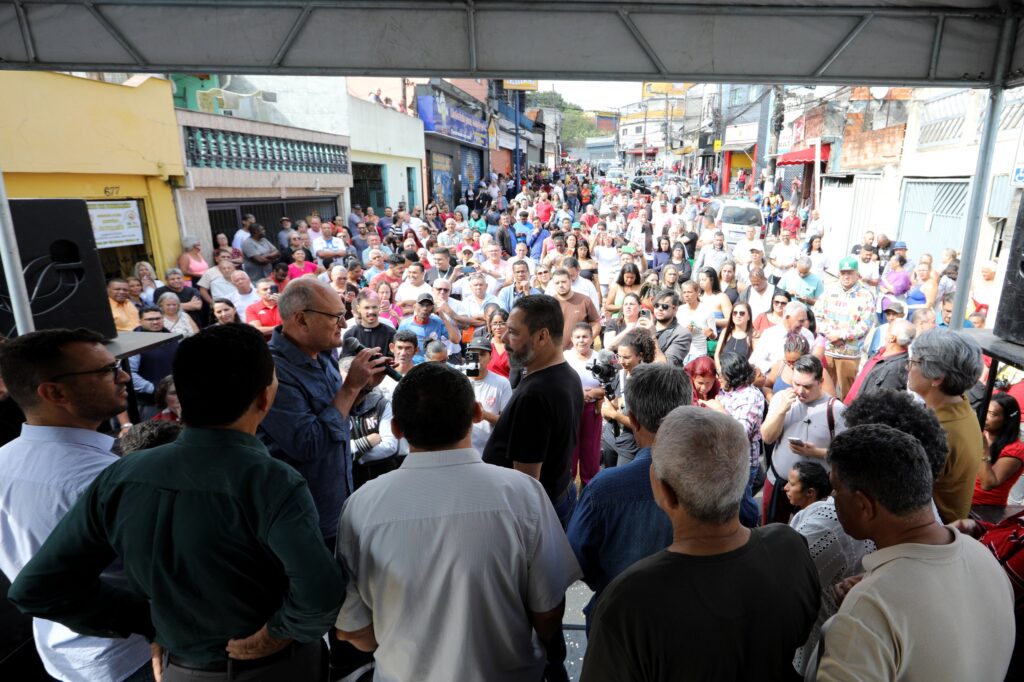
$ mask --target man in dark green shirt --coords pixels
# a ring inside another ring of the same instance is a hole
[[[13,585],[8,596],[23,612],[59,622],[80,633],[117,638],[139,633],[154,641],[155,667],[164,667],[164,682],[189,679],[194,670],[205,671],[203,678],[246,680],[319,679],[322,662],[322,636],[333,623],[343,598],[345,580],[318,531],[318,516],[304,478],[289,466],[272,458],[254,433],[272,404],[277,386],[273,362],[262,335],[250,326],[217,326],[181,343],[173,368],[185,429],[175,443],[130,455],[105,469],[56,528]],[[99,574],[117,558],[123,561],[128,587],[102,581]]]

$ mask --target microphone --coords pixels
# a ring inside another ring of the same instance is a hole
[[[355,336],[350,336],[344,339],[342,346],[348,353],[357,354],[366,348]],[[385,375],[399,382],[404,376],[396,370],[390,365],[384,364],[384,369]],[[376,353],[371,359],[375,360],[384,356],[380,353]]]

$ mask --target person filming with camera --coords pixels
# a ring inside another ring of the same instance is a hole
[[[512,397],[512,389],[508,379],[488,370],[492,352],[491,344],[486,337],[473,338],[467,346],[467,365],[472,364],[473,353],[477,354],[475,371],[466,371],[465,374],[469,377],[478,404],[481,410],[481,420],[472,425],[472,446],[482,453],[486,446],[493,428]]]
[[[625,388],[634,369],[641,364],[656,362],[657,344],[651,332],[638,328],[627,333],[619,343],[616,349],[621,370],[619,374],[616,396],[603,402],[601,406],[601,413],[606,421],[603,428],[602,443],[603,450],[613,450],[616,455],[616,466],[621,466],[633,460],[639,447],[634,437],[629,419],[629,411],[625,396]]]

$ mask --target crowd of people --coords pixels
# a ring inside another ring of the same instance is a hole
[[[981,350],[970,336],[950,329],[957,254],[945,252],[938,268],[926,253],[910,268],[907,245],[870,234],[832,268],[820,245],[831,236],[818,215],[782,219],[776,236],[751,226],[737,243],[727,243],[709,203],[673,179],[644,196],[602,180],[588,167],[567,165],[511,186],[492,177],[468,203],[353,210],[349,216],[284,218],[273,235],[248,215],[235,235],[219,234],[209,261],[189,238],[177,264],[161,273],[147,262],[107,284],[116,327],[178,336],[131,358],[127,373],[91,331],[50,330],[20,336],[0,346],[3,414],[23,425],[0,450],[0,567],[13,584],[8,598],[33,620],[37,650],[49,675],[63,680],[356,680],[565,680],[565,591],[580,578],[595,592],[585,611],[588,640],[582,680],[769,679],[997,679],[1024,673],[1024,652],[1015,650],[1016,602],[1024,592],[1006,523],[988,526],[969,520],[972,505],[1004,505],[1024,466],[1020,405],[1011,393],[996,394],[981,425],[969,400],[985,370]],[[972,318],[984,325],[984,286],[978,286]],[[129,385],[144,421],[128,422]]]

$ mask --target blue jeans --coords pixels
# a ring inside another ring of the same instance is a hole
[[[578,495],[576,488],[575,481],[572,481],[567,489],[567,493],[562,500],[554,504],[554,508],[564,531],[567,527],[568,523],[575,509]]]
[[[751,466],[750,473],[743,495],[740,506],[739,517],[742,525],[748,528],[754,528],[758,526],[760,516],[758,506],[753,497],[753,484],[759,472],[758,466]]]

